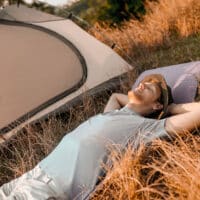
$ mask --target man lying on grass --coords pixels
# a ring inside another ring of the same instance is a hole
[[[118,94],[113,94],[110,98],[105,108],[104,112],[88,119],[74,130],[66,135],[54,150],[33,169],[20,177],[4,185],[0,189],[0,200],[15,200],[35,200],[58,199],[68,200],[77,199],[88,199],[90,194],[99,182],[99,177],[104,176],[103,171],[101,166],[102,162],[106,163],[108,156],[108,147],[113,144],[118,145],[124,149],[130,141],[133,145],[133,149],[137,148],[140,142],[145,144],[152,141],[157,138],[164,137],[172,138],[174,132],[181,134],[183,129],[188,130],[193,129],[200,124],[200,103],[173,104],[170,97],[170,90],[162,76],[158,74],[154,74],[145,77],[140,83],[138,87],[129,91],[128,95]],[[163,118],[169,113],[178,115]],[[155,119],[149,117],[157,117]]]

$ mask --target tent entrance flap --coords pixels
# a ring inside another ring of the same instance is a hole
[[[85,81],[87,74],[85,60],[75,46],[65,38],[54,32],[34,25],[16,22],[0,21],[0,40],[1,64],[0,83],[1,87],[0,98],[0,108],[1,112],[0,119],[0,129],[3,134],[14,122],[18,121],[22,122],[28,117],[30,117],[48,106],[66,96],[80,87]]]

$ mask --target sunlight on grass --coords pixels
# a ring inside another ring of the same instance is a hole
[[[106,199],[121,200],[150,200],[163,199],[176,200],[174,199],[200,200],[200,196],[199,192],[200,186],[200,143],[199,130],[196,130],[192,133],[183,133],[181,137],[177,136],[173,142],[161,140],[157,140],[147,147],[141,145],[137,151],[133,151],[129,145],[125,152],[113,147],[110,157],[110,164],[102,166],[107,173],[106,177],[98,186],[91,199],[96,200]],[[148,69],[191,61],[200,60],[200,1],[196,0],[163,0],[159,3],[146,1],[147,13],[141,22],[134,20],[125,23],[123,27],[114,29],[102,24],[96,24],[95,26],[123,48],[129,56],[133,58],[133,64],[137,67],[138,71],[128,75],[129,82],[121,85],[116,91],[120,91],[126,93],[138,75],[137,73]],[[53,150],[65,133],[70,131],[75,128],[82,122],[86,120],[90,117],[102,111],[110,95],[111,91],[107,91],[96,97],[85,95],[81,103],[73,108],[69,108],[66,113],[41,121],[41,123],[34,126],[28,126],[15,137],[0,147],[0,184],[5,183],[31,169],[41,160]],[[109,42],[97,33],[90,30],[90,33],[105,43]]]
[[[127,55],[132,58],[133,62],[132,64],[137,66],[141,72],[142,71],[148,68],[185,62],[199,59],[199,45],[196,45],[196,42],[199,42],[200,22],[200,2],[197,0],[163,0],[159,2],[160,3],[147,1],[147,12],[142,21],[132,19],[131,21],[127,22],[120,28],[111,28],[105,24],[95,24],[95,28],[104,34],[100,34],[92,29],[91,28],[90,33],[102,41],[111,45],[103,36],[105,35],[117,44],[124,50],[125,50]],[[122,52],[117,50],[126,60],[126,56]]]
[[[110,158],[113,163],[113,168],[106,167],[107,175],[104,181],[97,188],[91,199],[93,200],[108,199],[118,200],[131,199],[145,200],[150,199],[169,199],[173,200],[178,199],[196,200],[200,199],[199,191],[200,183],[200,174],[199,170],[200,166],[200,159],[199,161],[200,153],[199,151],[200,147],[200,139],[199,135],[194,136],[192,133],[183,133],[181,137],[177,136],[173,142],[169,142],[162,140],[155,140],[152,144],[147,147],[141,146],[137,151],[133,151],[130,146],[125,153],[114,150],[111,155]],[[199,134],[199,129],[195,132]]]

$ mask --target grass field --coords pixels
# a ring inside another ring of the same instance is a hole
[[[113,168],[105,167],[108,172],[104,181],[98,186],[97,190],[92,199],[98,200],[103,199],[123,200],[138,199],[146,200],[153,199],[166,199],[173,200],[177,199],[200,200],[200,196],[199,192],[200,186],[200,143],[199,130],[196,130],[192,133],[183,133],[182,137],[177,136],[176,140],[172,142],[157,140],[147,147],[141,146],[138,150],[133,152],[129,147],[124,154],[115,149],[109,159],[113,160]],[[200,2],[197,0],[162,0],[161,3],[157,3],[147,2],[148,13],[141,22],[133,20],[125,23],[123,27],[112,29],[104,24],[96,24],[95,27],[97,28],[118,44],[133,59],[132,63],[139,73],[147,69],[193,61],[200,60]],[[7,144],[3,145],[0,149],[0,185],[14,178],[19,176],[33,167],[52,150],[66,132],[68,132],[76,127],[91,116],[103,111],[103,109],[109,97],[110,92],[106,92],[100,96],[96,97],[86,95],[82,103],[69,111],[64,117],[50,118],[49,120],[43,121],[40,125],[27,127]],[[128,88],[132,83],[133,79],[132,79],[128,85],[122,85],[118,91],[127,92]],[[108,42],[98,34],[90,30],[90,33],[102,41],[106,43]],[[125,55],[120,52],[122,56],[126,59]]]

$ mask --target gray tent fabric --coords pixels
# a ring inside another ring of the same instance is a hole
[[[69,102],[81,95],[86,91],[91,90],[99,85],[112,79],[130,70],[132,67],[116,53],[110,48],[93,37],[76,25],[73,21],[44,13],[20,4],[19,8],[15,5],[11,5],[0,11],[0,27],[1,41],[0,51],[2,56],[0,73],[1,81],[1,85],[0,106],[2,111],[0,117],[0,133],[2,133],[4,139],[0,138],[0,143],[8,139],[26,125],[45,117],[51,113],[56,112],[66,105]]]
[[[0,128],[4,127],[13,121],[17,119],[36,108],[40,105],[44,104],[47,100],[51,99],[61,94],[80,83],[86,74],[86,67],[85,62],[78,50],[68,42],[64,42],[60,38],[33,27],[16,24],[6,23],[8,24],[0,24],[0,41],[2,50],[1,53],[1,63],[3,63],[3,67],[0,74],[0,85],[5,87],[1,87],[1,107]],[[11,48],[12,45],[15,48]]]
[[[161,74],[165,77],[167,84],[171,87],[173,99],[174,99],[174,103],[186,103],[194,101],[196,95],[198,83],[200,80],[200,61],[195,61],[197,62],[192,62],[175,65],[163,67],[158,68],[145,71],[139,76],[133,86],[133,88],[136,88],[140,81],[147,75],[155,73]]]

